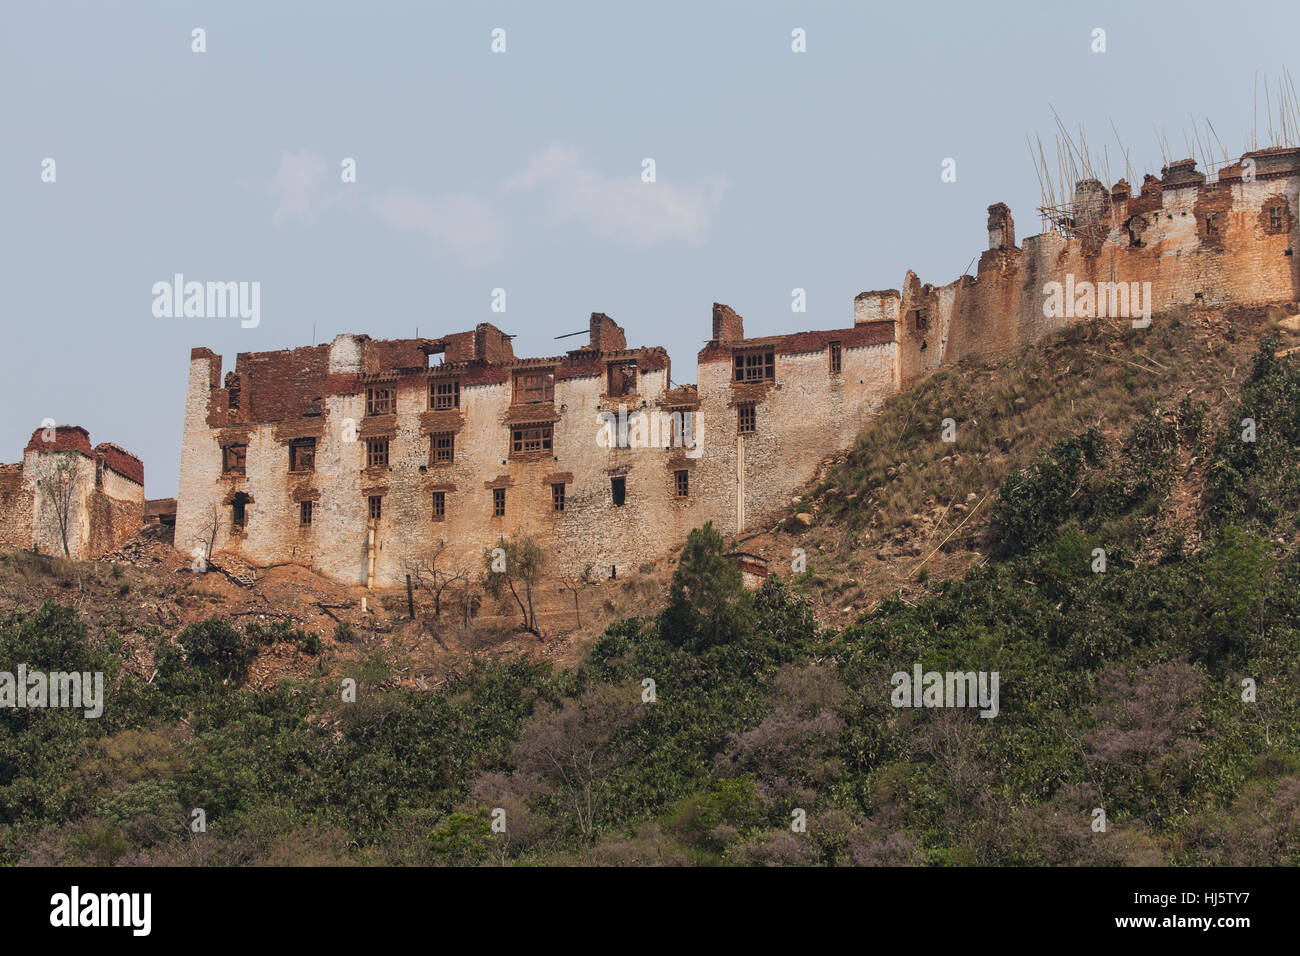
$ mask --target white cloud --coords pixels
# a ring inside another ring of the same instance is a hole
[[[329,167],[322,157],[310,151],[305,150],[298,154],[286,152],[281,153],[280,166],[271,183],[270,191],[276,202],[272,215],[272,224],[279,225],[294,222],[313,223],[324,210],[335,202],[326,193],[324,188],[329,174]]]
[[[436,251],[451,253],[466,264],[483,264],[496,259],[504,248],[507,230],[501,216],[488,202],[467,195],[446,195],[431,198],[400,190],[392,190],[378,196],[370,205],[370,211],[391,228],[415,232],[432,240]]]
[[[647,245],[662,241],[681,240],[697,244],[707,239],[727,184],[724,179],[711,179],[694,186],[682,186],[661,180],[650,184],[640,180],[640,163],[626,176],[610,177],[584,168],[575,149],[555,144],[533,158],[521,172],[504,184],[503,193],[540,190],[553,216],[560,222],[578,221],[599,237],[639,245]]]
[[[721,179],[711,179],[690,187],[668,182],[642,183],[639,162],[626,176],[604,176],[585,167],[576,148],[556,144],[537,154],[490,199],[464,194],[425,195],[398,188],[367,196],[364,185],[339,186],[329,162],[311,150],[283,154],[269,190],[276,201],[271,218],[275,226],[295,222],[311,224],[330,208],[342,205],[374,216],[388,227],[428,238],[435,253],[452,256],[467,265],[482,265],[498,259],[508,242],[510,220],[506,209],[525,194],[537,193],[554,224],[578,223],[600,238],[640,246],[667,241],[703,242],[709,234],[727,184]]]

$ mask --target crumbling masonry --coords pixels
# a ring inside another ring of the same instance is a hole
[[[223,380],[221,358],[204,347],[192,351],[174,542],[189,555],[229,549],[255,565],[297,561],[339,581],[384,587],[401,584],[409,564],[445,543],[444,566],[477,569],[499,536],[524,531],[543,544],[556,571],[609,575],[665,554],[707,520],[729,536],[755,528],[786,507],[822,457],[849,446],[885,400],[943,364],[1005,355],[1088,312],[1054,313],[1044,305],[1047,285],[1150,283],[1144,306],[1157,312],[1173,306],[1282,303],[1300,300],[1300,260],[1295,256],[1300,149],[1277,148],[1248,153],[1209,182],[1190,160],[1172,164],[1134,193],[1123,180],[1108,190],[1094,181],[1078,185],[1073,211],[1018,247],[1010,211],[1003,203],[989,207],[989,247],[980,257],[977,274],[937,288],[908,273],[901,289],[859,294],[852,327],[746,339],[740,315],[715,303],[711,337],[698,356],[698,385],[673,385],[668,355],[659,347],[627,349],[623,329],[602,313],[591,316],[588,345],[553,358],[516,358],[509,337],[490,324],[440,338],[382,341],[342,334],[329,345],[241,355]]]
[[[0,465],[0,546],[33,549],[45,554],[64,556],[64,530],[67,534],[67,555],[75,559],[90,560],[113,550],[141,529],[144,512],[144,474],[142,460],[115,444],[105,442],[92,447],[87,430],[79,426],[55,425],[35,430],[25,448],[21,463]]]

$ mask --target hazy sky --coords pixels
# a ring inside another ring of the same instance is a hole
[[[0,8],[0,305],[5,326],[0,461],[14,461],[42,418],[77,424],[144,457],[149,497],[175,494],[190,347],[211,346],[232,370],[236,353],[312,345],[345,330],[387,338],[443,334],[490,321],[514,334],[517,355],[556,355],[584,341],[553,336],[585,328],[591,311],[605,311],[626,328],[630,345],[666,345],[677,383],[695,382],[695,354],[710,333],[710,303],[727,302],[745,317],[747,335],[851,325],[856,292],[899,286],[908,267],[936,285],[954,280],[986,245],[985,207],[1000,200],[1011,205],[1020,240],[1039,231],[1037,184],[1025,133],[1053,133],[1052,105],[1072,128],[1085,123],[1094,152],[1108,145],[1113,179],[1124,173],[1109,119],[1114,119],[1136,169],[1159,172],[1158,123],[1179,155],[1190,117],[1209,118],[1235,158],[1252,128],[1255,76],[1294,69],[1300,4],[1164,3],[566,3],[40,3],[6,0]],[[246,329],[233,318],[155,318],[151,286],[180,272],[189,280],[261,282],[260,326]],[[791,313],[791,289],[806,289],[807,313]],[[492,289],[505,288],[507,312],[491,312]],[[340,182],[344,158],[356,160],[357,182]],[[941,182],[941,162],[956,159],[957,182]],[[191,52],[193,28],[206,30],[206,53]],[[791,52],[793,29],[806,30],[806,53]],[[1095,27],[1106,29],[1106,53],[1091,52]],[[492,53],[492,29],[505,29],[506,52]],[[642,183],[642,159],[654,158],[656,182]],[[44,159],[55,159],[55,182],[41,182]]]

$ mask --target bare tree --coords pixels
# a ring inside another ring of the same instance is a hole
[[[588,838],[593,834],[605,793],[614,781],[620,766],[624,765],[628,743],[619,743],[623,732],[645,717],[646,710],[639,687],[634,681],[619,685],[598,685],[578,698],[564,701],[559,710],[539,712],[527,722],[513,752],[519,773],[535,776],[551,786],[557,799],[571,810],[580,831]]]
[[[78,480],[76,454],[72,452],[61,452],[56,456],[53,468],[38,482],[41,494],[52,510],[57,529],[60,536],[65,556],[70,557],[70,547],[68,538]]]
[[[220,524],[220,515],[216,504],[211,502],[208,517],[200,527],[200,533],[195,539],[195,551],[202,551],[202,555],[191,553],[195,559],[194,570],[202,572],[206,571],[213,554]]]
[[[521,533],[513,536],[508,540],[503,537],[499,538],[496,548],[485,552],[485,570],[483,585],[488,594],[500,599],[508,606],[505,594],[507,590],[518,607],[522,617],[524,629],[540,638],[533,598],[533,593],[540,579],[545,559],[544,551],[530,536]]]
[[[589,563],[584,569],[581,575],[566,577],[560,582],[560,590],[572,593],[575,607],[576,627],[581,628],[581,618],[579,600],[580,591],[594,583],[592,576],[592,567]]]
[[[439,566],[445,562],[447,548],[445,540],[440,540],[435,548],[425,555],[416,556],[405,563],[405,569],[420,592],[425,595],[432,601],[435,617],[440,617],[443,602],[449,591],[457,584],[467,587],[470,581],[470,569],[462,567],[453,570],[445,566]]]

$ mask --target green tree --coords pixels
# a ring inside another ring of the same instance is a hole
[[[666,640],[677,645],[711,646],[728,643],[754,630],[757,620],[751,597],[745,589],[739,568],[726,558],[723,538],[708,521],[703,527],[691,530],[672,580],[668,605],[661,618],[661,629]]]
[[[483,581],[485,591],[508,606],[509,602],[505,597],[507,591],[520,611],[524,629],[540,638],[533,598],[533,593],[539,582],[545,563],[545,553],[535,540],[522,532],[509,538],[500,537],[495,548],[484,552],[485,571]]]

